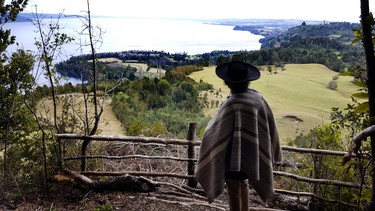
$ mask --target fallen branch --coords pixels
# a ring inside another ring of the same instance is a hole
[[[323,201],[331,203],[338,204],[348,207],[356,208],[357,206],[358,205],[348,203],[343,201],[337,200],[328,199],[317,195],[313,193],[307,192],[296,192],[287,190],[277,189],[274,191],[277,193],[291,195],[295,195],[299,197],[304,196],[312,197],[320,200]]]
[[[200,206],[206,206],[210,208],[213,208],[226,211],[226,208],[219,206],[207,203],[201,202],[189,201],[191,202],[183,202],[177,201],[158,198],[155,196],[147,197],[147,199],[151,200],[156,200],[165,203],[176,204],[184,206],[191,206],[195,205]]]
[[[222,201],[216,201],[211,204],[208,203],[206,199],[202,200],[198,200],[193,198],[183,196],[169,195],[164,194],[164,193],[161,194],[153,193],[148,194],[151,196],[156,196],[154,197],[160,198],[176,200],[182,202],[189,202],[189,203],[193,202],[194,204],[207,206],[208,205],[212,206],[216,208],[219,207],[223,208],[227,208],[227,204]]]
[[[282,176],[292,178],[298,181],[301,181],[311,183],[315,183],[329,185],[334,185],[343,187],[356,188],[362,188],[361,184],[358,184],[350,182],[344,182],[335,180],[321,179],[316,179],[304,177],[297,175],[285,172],[279,171],[273,171],[274,175]],[[372,188],[368,185],[363,185],[363,188],[371,189],[369,188]]]
[[[87,177],[83,175],[73,171],[67,170],[62,170],[59,174],[53,177],[50,181],[55,182],[66,185],[76,188],[86,190],[92,190],[96,192],[111,191],[139,192],[152,192],[156,190],[160,185],[146,178],[142,177],[138,177],[127,174],[112,179],[101,181],[94,181]]]
[[[143,177],[138,177],[130,175],[126,175],[118,177],[117,177],[113,179],[109,180],[95,182],[95,184],[93,188],[93,190],[97,192],[110,191],[134,192],[154,192],[159,186],[158,184],[147,179]]]
[[[205,194],[202,188],[194,188],[186,185],[182,185],[182,187],[192,192],[194,192],[200,195],[205,195]]]
[[[1,197],[0,200],[0,205],[3,205],[9,208],[10,209],[15,210],[16,208],[16,206],[7,199],[5,197]]]
[[[205,200],[206,200],[206,197],[204,197],[198,194],[186,189],[171,183],[165,182],[157,182],[158,185],[163,185],[172,187],[178,190],[183,193],[189,194],[191,196]]]

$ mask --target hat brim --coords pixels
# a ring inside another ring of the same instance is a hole
[[[247,75],[242,79],[238,80],[234,80],[229,77],[228,70],[229,65],[233,63],[234,62],[229,62],[221,64],[217,66],[215,71],[217,76],[225,81],[233,83],[239,83],[257,80],[258,79],[260,78],[260,73],[259,69],[252,65],[244,62],[235,61],[235,62],[240,63],[247,67]]]

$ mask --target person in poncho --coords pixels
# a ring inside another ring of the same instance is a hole
[[[268,104],[260,93],[255,90],[249,88],[250,81],[256,80],[260,78],[260,71],[253,65],[238,61],[233,61],[216,66],[216,75],[224,81],[231,91],[231,95],[221,105],[216,115],[208,124],[206,128],[202,139],[198,161],[196,169],[196,178],[198,182],[202,187],[210,204],[223,192],[226,183],[229,199],[229,206],[232,211],[236,211],[249,210],[249,192],[248,183],[254,188],[265,203],[274,197],[273,176],[273,164],[282,160],[282,155],[277,128],[273,114]]]

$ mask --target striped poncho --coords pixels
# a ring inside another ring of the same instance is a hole
[[[263,99],[262,95],[254,90],[249,89],[246,93],[234,94],[227,99],[221,106],[215,117],[209,122],[203,135],[196,172],[196,178],[204,190],[210,203],[223,192],[225,181],[225,172],[230,171],[240,171],[246,174],[249,179],[249,183],[257,192],[264,202],[271,199],[274,194],[273,179],[273,163],[277,161],[281,161],[282,157],[278,134],[273,114],[267,102]]]

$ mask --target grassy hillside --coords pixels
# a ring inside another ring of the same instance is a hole
[[[277,70],[277,74],[271,74],[267,71],[261,71],[261,78],[257,81],[253,82],[250,86],[263,94],[273,110],[282,140],[289,138],[293,138],[300,133],[307,133],[311,129],[317,126],[330,121],[330,113],[332,107],[338,107],[342,108],[352,101],[350,95],[359,88],[351,83],[352,77],[341,77],[337,80],[338,86],[337,90],[330,90],[327,85],[337,73],[320,64],[289,64],[284,71]],[[211,95],[208,100],[216,100],[223,101],[229,93],[229,89],[224,84],[215,74],[215,67],[207,67],[204,71],[196,72],[189,76],[198,82],[200,79],[213,85],[215,90],[221,90],[220,96]],[[217,107],[209,108],[204,112],[211,117],[216,113]]]

